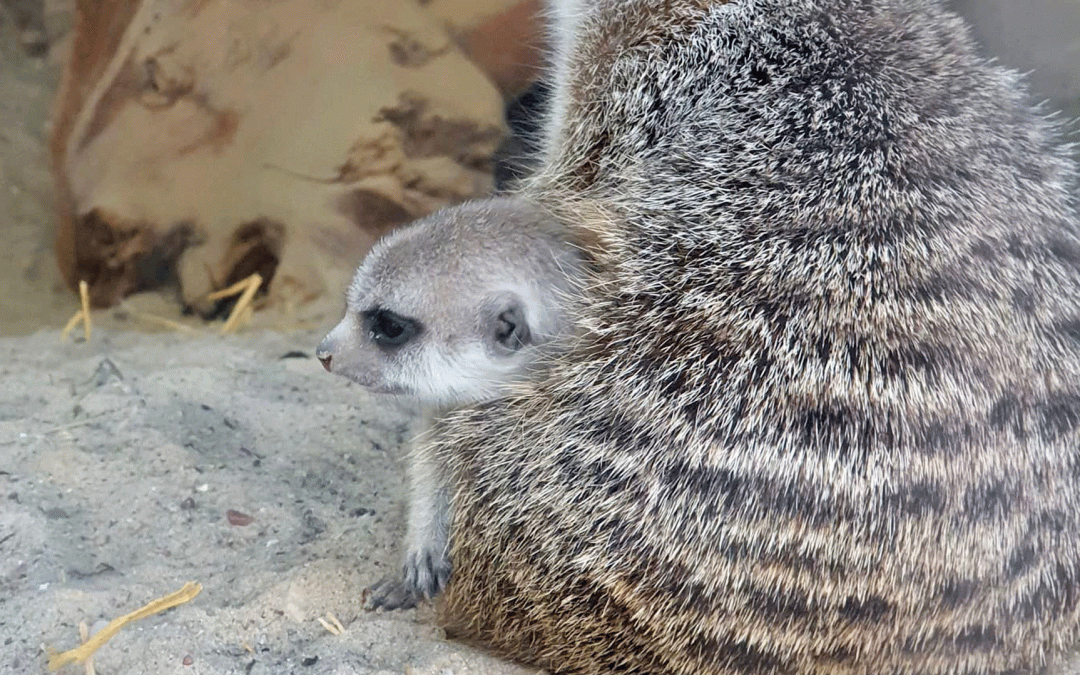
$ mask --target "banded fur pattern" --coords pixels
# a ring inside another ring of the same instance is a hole
[[[1017,76],[980,58],[961,20],[930,0],[852,0],[579,0],[574,33],[554,65],[555,111],[548,123],[546,163],[521,194],[566,219],[592,247],[600,268],[586,295],[577,344],[526,394],[445,419],[434,441],[457,481],[451,552],[454,570],[442,613],[454,633],[555,672],[913,675],[1034,673],[1059,662],[1080,636],[1080,242],[1073,192],[1077,176],[1054,124],[1031,105]]]

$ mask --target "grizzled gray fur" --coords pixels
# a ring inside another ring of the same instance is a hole
[[[517,195],[562,218],[599,265],[576,318],[576,340],[524,393],[451,414],[438,428],[430,451],[442,457],[452,475],[451,578],[440,609],[452,634],[559,673],[970,675],[1037,673],[1059,664],[1080,633],[1080,242],[1073,193],[1076,174],[1054,124],[1032,106],[1017,75],[981,59],[961,20],[930,0],[559,0],[554,13],[553,93],[542,166]]]

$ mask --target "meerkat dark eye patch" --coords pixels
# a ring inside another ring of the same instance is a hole
[[[372,340],[380,347],[398,347],[405,344],[417,336],[421,331],[421,324],[416,320],[404,317],[386,309],[376,308],[362,313],[364,326]]]

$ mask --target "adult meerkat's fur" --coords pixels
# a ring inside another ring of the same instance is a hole
[[[525,91],[507,104],[505,111],[505,117],[507,128],[507,136],[497,149],[493,158],[495,191],[501,194],[512,193],[517,185],[535,170],[540,161],[541,132],[545,117],[544,110],[550,95],[550,90],[546,83],[541,80],[535,82]]]
[[[554,88],[544,164],[522,193],[598,241],[599,281],[585,290],[575,345],[525,395],[454,413],[439,425],[433,446],[453,475],[452,575],[440,609],[450,633],[558,673],[1035,674],[1059,663],[1080,634],[1080,240],[1072,191],[1077,174],[1051,123],[1029,104],[1017,76],[982,59],[959,18],[929,0],[581,0],[556,3]]]
[[[471,202],[438,212],[383,237],[362,261],[349,288],[345,316],[320,344],[316,354],[328,371],[349,378],[375,392],[411,396],[423,404],[425,417],[432,418],[451,408],[488,401],[512,393],[568,335],[570,306],[582,270],[579,254],[553,220],[537,208],[519,200],[498,198]],[[446,548],[449,505],[443,467],[425,451],[422,439],[414,448],[409,463],[411,493],[403,576],[386,578],[371,589],[370,607],[411,607],[419,597],[432,595],[445,585],[450,569]]]

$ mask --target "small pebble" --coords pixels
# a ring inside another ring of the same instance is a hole
[[[186,655],[182,660],[182,664],[185,666],[191,666],[193,663],[193,659],[190,655]]]
[[[246,526],[250,524],[254,521],[253,517],[247,514],[233,510],[228,510],[226,513],[227,519],[230,524],[236,526]]]

